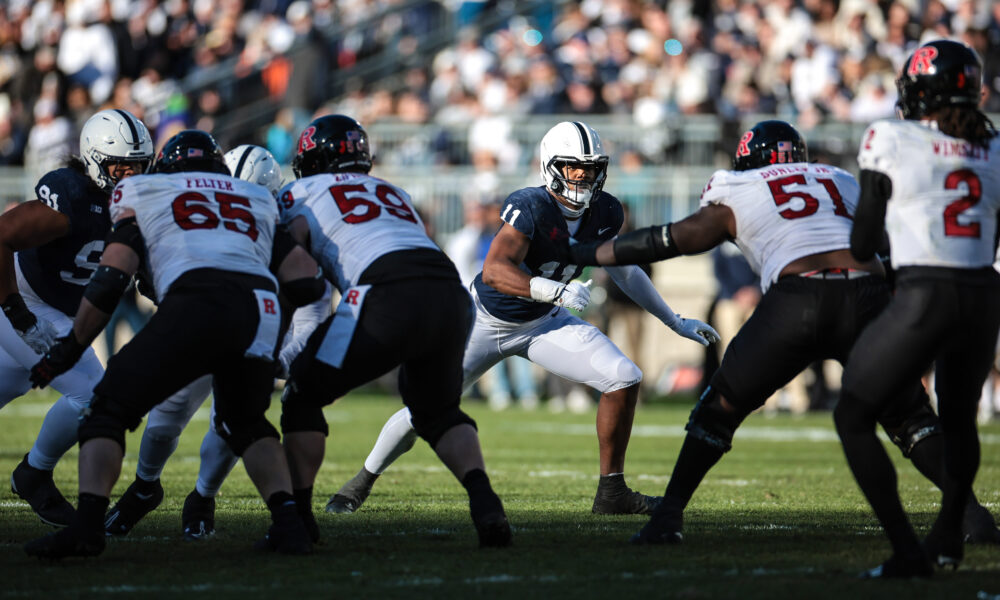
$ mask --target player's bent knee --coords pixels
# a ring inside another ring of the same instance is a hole
[[[686,427],[688,434],[724,452],[728,452],[732,445],[732,440],[736,430],[745,418],[747,413],[737,408],[723,406],[719,391],[710,385],[702,395],[692,412]]]
[[[909,457],[914,448],[922,441],[935,435],[942,433],[940,422],[937,416],[929,406],[925,405],[911,415],[900,425],[896,427],[885,427],[886,432],[890,438],[901,450],[905,458]]]
[[[266,438],[280,439],[279,431],[262,415],[251,422],[241,423],[232,427],[228,426],[217,427],[216,431],[236,456],[242,456],[246,449],[259,440]]]
[[[112,439],[125,451],[125,429],[133,429],[138,426],[139,420],[130,421],[127,416],[123,415],[120,407],[113,401],[103,398],[95,398],[92,406],[83,412],[78,431],[78,440],[81,445],[91,439],[104,438]]]
[[[293,391],[290,387],[286,387],[282,397],[281,429],[283,433],[304,432],[320,432],[325,436],[329,436],[329,428],[324,416],[320,405],[310,402],[301,395]]]
[[[180,425],[160,425],[151,427],[147,426],[142,437],[147,438],[154,442],[163,443],[170,442],[178,438],[183,430]]]
[[[427,441],[430,446],[434,448],[443,435],[455,426],[467,424],[477,430],[477,423],[457,406],[445,412],[432,416],[423,417],[413,413],[411,419],[414,429],[420,437]]]

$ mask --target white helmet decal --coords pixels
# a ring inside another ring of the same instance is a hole
[[[582,122],[560,122],[549,130],[542,139],[540,146],[540,166],[542,177],[548,189],[568,202],[572,206],[568,207],[560,202],[560,207],[568,217],[577,218],[585,212],[594,196],[602,189],[607,171],[608,157],[605,153],[599,136],[593,128]],[[581,180],[568,180],[561,169],[568,165],[594,169],[593,179]]]
[[[80,153],[90,178],[101,188],[109,191],[119,182],[109,174],[108,163],[138,162],[137,172],[144,173],[153,159],[153,142],[145,125],[138,119],[126,111],[119,109],[107,109],[94,114],[83,126],[80,136]]]
[[[264,186],[276,197],[282,186],[282,175],[281,170],[276,160],[270,152],[263,147],[245,144],[231,150],[225,154],[224,159],[233,176],[249,182]]]

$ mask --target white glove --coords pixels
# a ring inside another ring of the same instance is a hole
[[[565,284],[541,277],[533,277],[530,281],[531,298],[539,301],[551,303],[556,305],[581,311],[585,309],[590,299],[590,287],[592,280],[582,283],[575,281]]]
[[[54,326],[47,320],[41,318],[37,318],[36,323],[23,332],[20,331],[15,328],[14,330],[31,349],[37,354],[44,355],[55,342],[57,336],[57,332]]]
[[[679,335],[695,341],[704,346],[718,342],[720,338],[718,333],[710,325],[695,319],[691,319],[683,318],[677,315],[678,319],[670,328]]]

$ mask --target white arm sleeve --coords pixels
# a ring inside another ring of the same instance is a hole
[[[297,308],[293,314],[292,323],[286,335],[279,353],[279,359],[283,370],[286,375],[291,362],[301,352],[313,331],[332,314],[332,292],[334,287],[327,281],[324,295],[320,299],[310,304]]]
[[[642,269],[635,265],[626,266],[608,266],[604,267],[611,278],[618,286],[625,293],[634,301],[651,314],[655,316],[673,330],[680,322],[679,318],[666,303],[657,291],[649,277]]]

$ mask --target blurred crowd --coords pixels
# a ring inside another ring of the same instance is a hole
[[[909,51],[927,38],[946,36],[969,42],[986,59],[987,112],[1000,110],[1000,3],[967,0],[676,0],[672,1],[590,0],[560,2],[364,0],[8,0],[0,4],[0,164],[24,164],[38,174],[74,151],[79,127],[92,112],[110,106],[125,108],[144,119],[161,141],[185,126],[214,130],[218,119],[261,99],[270,125],[221,135],[220,142],[264,142],[283,163],[289,161],[299,129],[317,111],[345,112],[365,123],[392,122],[429,125],[429,133],[412,153],[392,157],[402,162],[479,163],[504,171],[526,164],[531,150],[515,142],[509,132],[523,116],[618,114],[651,131],[677,115],[713,114],[733,123],[748,115],[770,112],[807,129],[824,120],[863,122],[893,114],[895,74]],[[468,153],[457,157],[434,133],[453,125],[468,127]],[[368,80],[350,70],[362,61],[381,56],[397,70],[392,77]],[[420,43],[432,38],[445,40],[443,48],[426,57]],[[660,162],[655,143],[644,159]]]

